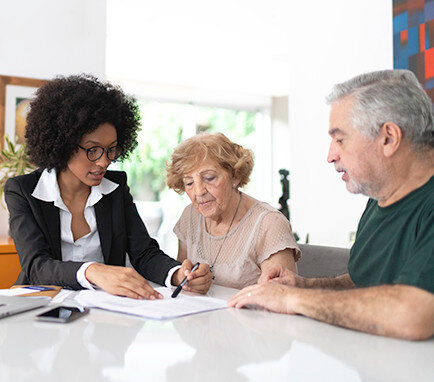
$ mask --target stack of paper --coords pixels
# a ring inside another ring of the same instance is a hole
[[[5,296],[17,296],[25,294],[37,293],[40,292],[39,290],[31,289],[23,287],[18,287],[20,288],[6,289],[0,289],[0,295]]]
[[[182,293],[175,298],[171,298],[172,291],[170,288],[160,287],[154,289],[165,297],[161,300],[137,300],[125,297],[115,296],[103,291],[96,291],[88,290],[79,292],[74,301],[86,307],[93,307],[155,319],[165,319],[174,318],[197,313],[227,308],[225,300],[198,295],[187,295]]]

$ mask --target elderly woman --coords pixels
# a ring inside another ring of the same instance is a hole
[[[238,190],[248,183],[253,166],[253,157],[252,152],[231,141],[222,133],[210,134],[206,133],[197,135],[184,141],[175,149],[167,169],[167,185],[179,193],[186,192],[193,203],[186,207],[174,230],[179,240],[178,261],[189,259],[193,262],[207,263],[217,284],[239,289],[258,282],[264,282],[284,274],[286,270],[296,271],[295,263],[300,256],[300,251],[292,234],[290,224],[281,213],[266,203],[257,200]]]
[[[137,131],[141,125],[137,106],[132,98],[124,94],[122,90],[107,83],[103,83],[91,76],[83,75],[56,78],[38,90],[27,119],[26,137],[29,158],[40,168],[29,174],[9,179],[5,187],[5,198],[10,214],[10,231],[16,246],[22,270],[16,282],[22,284],[52,284],[74,289],[99,287],[113,294],[142,299],[163,298],[160,294],[152,288],[146,279],[165,285],[178,285],[192,267],[188,260],[181,265],[162,252],[156,241],[151,238],[138,214],[127,185],[125,172],[107,170],[112,161],[127,157],[137,144]],[[198,292],[204,291],[203,280],[209,272],[198,270],[189,274],[190,288]],[[127,252],[134,269],[124,268]]]

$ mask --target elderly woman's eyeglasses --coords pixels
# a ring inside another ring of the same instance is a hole
[[[107,158],[111,161],[116,161],[119,157],[121,154],[121,148],[120,146],[116,146],[110,147],[106,149],[102,147],[98,146],[94,146],[90,148],[87,149],[79,145],[76,145],[80,148],[85,151],[87,156],[88,160],[92,161],[96,161],[102,157],[104,153],[105,152],[106,152]]]

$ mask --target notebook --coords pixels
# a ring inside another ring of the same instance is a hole
[[[34,309],[45,306],[50,302],[51,298],[47,297],[22,297],[4,296],[0,296],[0,318],[6,317],[12,315],[22,312]]]

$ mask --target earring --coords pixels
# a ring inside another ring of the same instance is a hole
[[[234,188],[236,188],[236,184],[234,182],[233,187]]]

